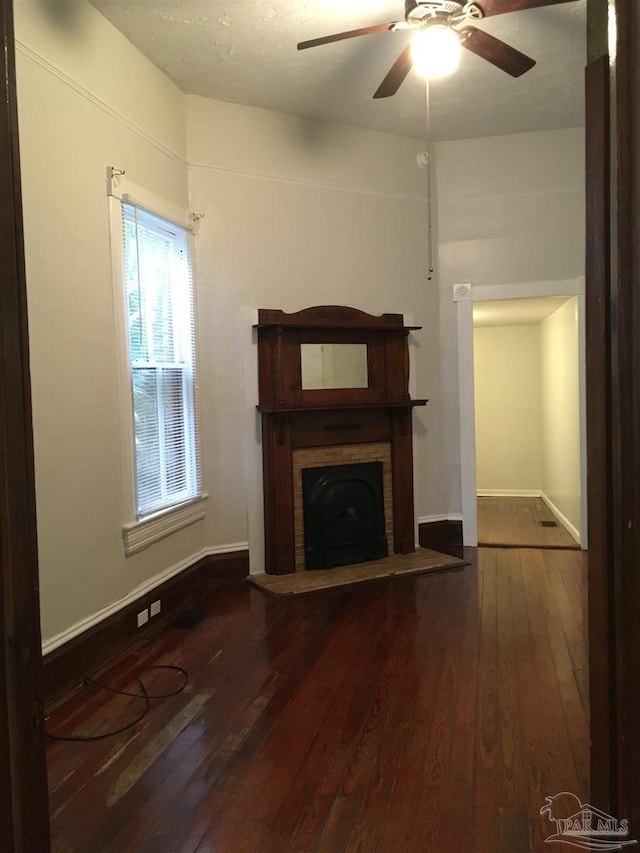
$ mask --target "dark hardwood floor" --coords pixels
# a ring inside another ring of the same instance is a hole
[[[247,584],[218,587],[196,605],[206,616],[191,630],[165,628],[155,639],[133,648],[99,676],[119,688],[136,689],[132,677],[138,668],[151,664],[181,665],[191,674],[188,688],[172,698],[154,701],[146,719],[124,734],[90,743],[50,742],[48,753],[53,850],[74,852],[119,851],[256,853],[360,851],[364,853],[519,853],[548,849],[543,840],[555,830],[539,812],[546,797],[566,790],[588,800],[589,751],[586,632],[586,563],[581,551],[471,550],[473,564],[461,571],[380,582],[361,587],[289,599],[270,598]],[[139,700],[101,693],[88,687],[60,701],[47,720],[49,731],[96,733],[125,724],[139,709]],[[165,692],[180,683],[176,673],[155,671],[145,678],[150,691]]]
[[[478,541],[481,546],[560,548],[579,549],[580,545],[554,515],[542,498],[536,497],[501,497],[479,497],[477,502],[478,514]],[[544,526],[542,522],[556,522],[556,527]]]

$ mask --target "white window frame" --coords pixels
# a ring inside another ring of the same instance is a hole
[[[124,275],[123,218],[122,202],[128,202],[137,205],[158,216],[184,228],[193,235],[193,220],[188,212],[166,202],[132,183],[112,167],[107,167],[107,194],[108,198],[116,344],[118,368],[118,394],[120,407],[123,501],[126,520],[122,528],[125,553],[128,556],[144,549],[159,540],[205,517],[208,494],[202,490],[202,462],[199,442],[196,446],[195,462],[200,492],[194,497],[158,512],[137,519],[133,422],[133,409],[128,324]],[[198,381],[198,358],[194,370],[194,416],[197,424],[199,420]],[[190,247],[194,277],[194,321],[195,348],[197,354],[197,306],[195,302],[195,265],[193,261],[193,242]]]

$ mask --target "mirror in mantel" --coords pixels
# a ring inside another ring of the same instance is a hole
[[[363,343],[342,344],[338,343],[302,343],[300,347],[302,386],[302,390],[331,389],[364,388],[368,387],[367,345]]]

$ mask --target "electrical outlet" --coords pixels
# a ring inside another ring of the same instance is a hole
[[[157,600],[150,604],[150,617],[153,617],[159,615],[161,611],[161,601]]]
[[[144,609],[137,614],[137,627],[140,628],[149,621],[149,613],[147,608]]]

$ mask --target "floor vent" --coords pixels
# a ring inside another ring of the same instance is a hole
[[[540,523],[542,527],[552,528],[553,527],[558,527],[558,523],[554,520],[544,520],[540,522]]]

